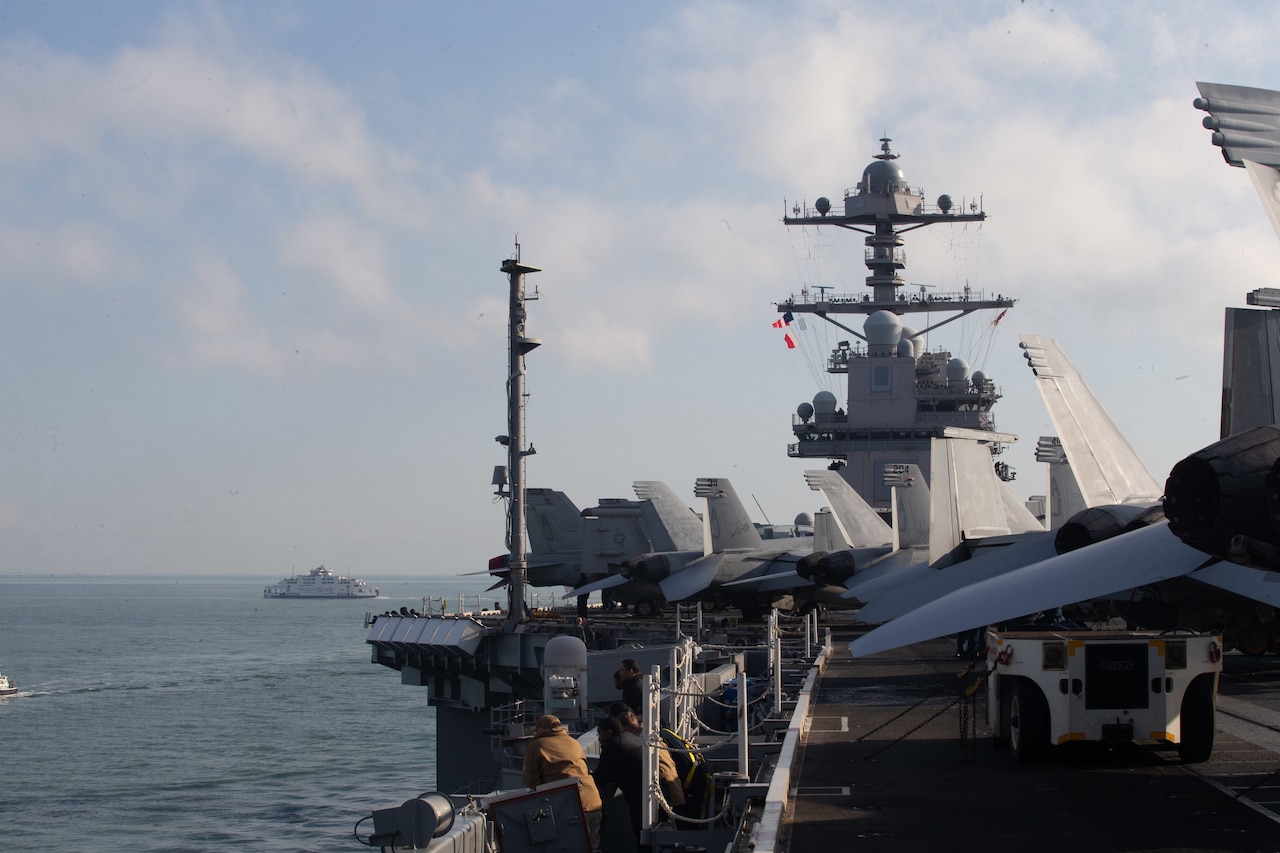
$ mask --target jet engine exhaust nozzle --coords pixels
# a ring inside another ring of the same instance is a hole
[[[1055,536],[1054,545],[1059,554],[1064,554],[1149,525],[1165,517],[1162,506],[1124,505],[1107,505],[1088,508],[1077,513],[1064,523]]]
[[[838,585],[854,575],[855,567],[855,557],[850,551],[835,551],[833,552],[816,552],[800,559],[796,565],[796,573],[801,577],[819,583]]]
[[[1265,570],[1280,571],[1280,426],[1263,426],[1230,436],[1183,459],[1174,466],[1166,483],[1164,507],[1171,531],[1189,545],[1219,558]]]

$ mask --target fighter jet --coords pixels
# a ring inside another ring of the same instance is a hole
[[[1195,570],[1210,562],[1208,552],[1189,549],[1174,540],[1165,521],[1170,501],[1152,497],[1154,482],[1057,345],[1049,339],[1023,335],[1024,348],[1030,344],[1038,354],[1029,358],[1055,425],[1063,432],[1062,446],[1070,464],[1063,471],[1081,472],[1073,486],[1091,506],[1075,515],[1052,536],[1053,550],[1036,555],[1035,539],[1013,546],[993,561],[982,557],[893,590],[860,610],[856,618],[872,625],[895,620],[899,631],[913,619],[936,618],[940,602],[960,601],[954,620],[982,624],[1003,621],[1027,613],[1123,592],[1111,601],[1113,611],[1131,623],[1152,627],[1220,628],[1244,649],[1264,651],[1277,615],[1270,609],[1280,585],[1246,567]],[[1160,531],[1131,539],[1146,526],[1157,526]],[[1106,542],[1123,534],[1125,545]],[[1197,495],[1205,488],[1202,476],[1195,486]],[[1166,550],[1156,546],[1163,539],[1173,544]],[[1046,369],[1044,359],[1050,355],[1054,370]],[[1166,493],[1177,497],[1173,484]],[[1063,589],[1075,591],[1063,599]]]
[[[1280,606],[1280,438],[1280,318],[1275,311],[1228,309],[1224,347],[1223,439],[1174,465],[1158,507],[1166,517],[1144,528],[968,586],[909,611],[851,644],[854,655],[864,655],[965,629],[966,625],[1000,622],[1023,614],[1135,588],[1160,589],[1198,583],[1249,601],[1269,619],[1257,619],[1243,638],[1257,652],[1267,648],[1263,622],[1277,623],[1273,607]],[[1280,92],[1202,83],[1194,106],[1210,113],[1204,122],[1228,163],[1246,168],[1279,236],[1280,226]],[[1280,291],[1262,290],[1249,294],[1249,304],[1280,307]]]
[[[962,535],[949,540],[935,531],[930,566],[934,571],[918,572],[870,600],[856,617],[867,624],[880,624],[957,589],[1095,543],[1158,520],[1159,488],[1055,340],[1022,334],[1022,344],[1048,411],[1060,435],[1051,442],[1042,439],[1037,457],[1051,462],[1052,480],[1050,494],[1060,498],[1050,503],[1049,516],[1061,519],[1068,510],[1072,513],[1051,532],[1022,523],[1022,531],[988,537],[959,520],[974,502],[962,496],[950,502],[936,502],[932,511],[954,514]],[[982,477],[981,460],[970,460],[967,475],[950,479],[967,481]],[[950,540],[960,542],[944,563],[939,554]],[[942,471],[949,472],[956,466],[943,464]]]
[[[898,580],[902,572],[921,563],[927,558],[929,492],[917,465],[911,464],[886,466],[886,485],[891,486],[891,512],[897,523],[892,527],[833,469],[805,471],[806,481],[812,490],[820,491],[829,503],[815,517],[815,541],[813,554],[791,566],[781,565],[769,574],[755,573],[723,585],[739,593],[789,592],[805,600],[825,600],[828,605],[845,609],[859,605],[859,600],[848,600],[848,586],[856,575],[861,588],[871,589],[888,577]]]
[[[535,587],[578,587],[611,576],[610,566],[635,555],[659,549],[696,548],[701,553],[701,522],[663,483],[636,483],[639,501],[616,498],[599,500],[598,506],[580,511],[562,491],[532,487],[526,491],[527,529],[530,547],[527,563],[526,584]],[[508,556],[502,555],[489,561],[489,572],[499,579],[494,588],[506,584]],[[612,596],[604,595],[604,604],[612,607]]]
[[[653,615],[669,602],[700,601],[739,606],[747,620],[758,619],[770,604],[790,605],[785,595],[768,590],[735,589],[730,585],[737,580],[783,574],[794,576],[796,563],[812,558],[814,537],[804,536],[765,540],[728,480],[723,478],[700,478],[695,485],[695,496],[705,499],[703,530],[704,547],[698,550],[654,551],[619,563],[616,575],[569,591],[565,598],[599,590],[609,590],[621,600],[634,600],[637,616]]]

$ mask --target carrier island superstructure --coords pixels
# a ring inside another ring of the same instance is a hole
[[[936,209],[926,208],[921,191],[909,189],[886,139],[883,153],[865,170],[859,188],[846,196],[844,215],[831,215],[830,205],[819,199],[812,211],[786,219],[786,225],[830,225],[867,233],[868,296],[795,297],[777,305],[781,313],[818,315],[866,345],[841,344],[832,355],[828,370],[848,377],[848,413],[837,409],[833,395],[825,392],[799,410],[791,456],[837,459],[852,483],[872,503],[889,506],[882,479],[897,464],[914,463],[927,473],[931,437],[966,436],[997,446],[1015,437],[996,433],[989,409],[999,396],[992,382],[944,352],[924,352],[922,335],[977,310],[1010,308],[1010,298],[986,299],[969,293],[914,299],[904,297],[902,233],[936,223],[982,221],[982,212],[953,213],[945,196]],[[526,303],[524,278],[538,270],[521,262],[518,254],[501,265],[511,290],[508,351],[508,431],[497,439],[506,448],[508,463],[495,482],[508,505],[509,585],[506,612],[441,614],[387,613],[370,619],[367,638],[375,664],[397,670],[403,684],[427,688],[436,719],[437,788],[448,793],[491,790],[501,782],[504,755],[532,720],[495,719],[494,710],[541,699],[543,708],[558,700],[544,674],[551,642],[576,632],[572,619],[536,618],[525,611],[523,589],[526,550],[524,460],[535,451],[524,435],[524,358],[541,342],[525,335]],[[636,658],[645,672],[656,666],[674,674],[681,655],[680,622],[592,619],[595,637],[584,679],[576,687],[590,701],[617,695],[610,678],[622,657]],[[726,666],[719,651],[690,665],[714,680],[730,668],[743,675],[761,675],[762,657],[734,650]],[[586,715],[566,708],[557,715],[572,727],[585,727]],[[699,621],[692,633],[713,652],[717,641]],[[865,315],[862,334],[839,322],[845,314]],[[918,332],[903,325],[899,315],[922,314],[926,322]],[[771,806],[785,805],[786,773],[777,794],[770,790]],[[741,649],[746,635],[727,636],[725,648]],[[780,651],[764,670],[780,678]],[[774,688],[775,710],[784,715],[780,686]],[[766,636],[765,649],[781,647]],[[730,631],[743,628],[723,618]]]
[[[968,363],[946,351],[925,351],[926,336],[935,329],[979,311],[999,311],[995,324],[1016,301],[1001,295],[988,297],[965,286],[961,292],[908,294],[902,272],[906,265],[903,234],[926,226],[984,222],[986,215],[979,200],[968,203],[969,211],[955,209],[951,196],[941,195],[933,206],[927,203],[922,189],[910,186],[887,137],[880,152],[864,170],[857,186],[844,192],[843,212],[835,211],[829,198],[818,198],[811,209],[796,205],[783,222],[788,226],[840,228],[865,234],[866,294],[835,295],[826,288],[808,289],[776,304],[788,325],[799,315],[815,315],[857,340],[842,340],[827,358],[826,371],[847,378],[847,404],[841,409],[834,394],[822,390],[810,401],[799,404],[791,426],[797,441],[788,447],[789,456],[807,459],[826,458],[877,511],[888,512],[894,475],[905,464],[917,464],[928,482],[932,437],[965,437],[989,444],[994,456],[1017,437],[996,432],[992,408],[1000,396],[995,384],[981,371],[970,372]],[[860,331],[848,324],[847,314],[865,317]],[[993,463],[1003,480],[1013,479],[1008,466]],[[919,328],[903,322],[907,317],[920,317]]]

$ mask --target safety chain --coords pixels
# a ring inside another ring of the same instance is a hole
[[[716,729],[708,725],[700,719],[696,713],[690,713],[689,718],[702,730],[712,734],[729,736],[731,743],[739,733],[737,730],[725,731]],[[763,730],[764,722],[763,718],[758,720],[750,721],[747,729],[748,733],[755,733]]]
[[[737,708],[739,704],[722,702],[709,695],[705,696],[697,693],[686,691],[678,691],[662,688],[663,698],[681,696],[696,698],[724,708]],[[773,696],[773,690],[771,684],[760,695],[753,699],[748,699],[748,706],[756,705]]]
[[[984,684],[991,672],[984,672],[980,678],[976,678],[966,687],[962,687],[960,696],[961,708],[959,716],[959,737],[962,763],[972,763],[976,760],[977,718],[975,697],[979,687]],[[957,674],[957,679],[963,686],[963,681],[975,668],[970,664]]]
[[[982,672],[981,677],[976,679],[957,697],[924,720],[898,737],[863,758],[864,762],[872,760],[890,748],[906,739],[960,703],[966,701],[966,706],[961,711],[962,752],[965,748],[964,735],[966,722],[968,722],[976,738],[976,715],[973,715],[967,705],[977,691],[977,687],[984,683],[995,668]],[[939,694],[947,686],[944,682],[935,691],[908,708],[871,730],[858,737],[857,742],[862,741],[918,708]],[[957,674],[957,679],[962,679],[972,671],[972,664]],[[972,754],[972,744],[969,752]]]
[[[871,736],[918,708],[935,697],[946,686],[944,682],[934,692],[924,697],[914,705],[903,710],[903,711],[887,720],[880,725],[856,738],[856,742],[861,742]]]
[[[709,825],[717,822],[727,817],[729,813],[729,800],[726,798],[719,813],[709,818],[693,818],[678,814],[675,810],[666,800],[661,789],[661,785],[651,785],[651,789],[659,803],[669,816],[678,822]]]
[[[708,725],[700,719],[696,713],[692,713],[690,717],[693,723],[702,731],[717,735],[726,735],[732,737],[737,735],[738,731],[725,731],[716,729]]]
[[[923,721],[894,740],[889,742],[879,749],[863,758],[864,763],[873,759],[891,747],[902,741],[959,703],[960,699],[957,698]]]

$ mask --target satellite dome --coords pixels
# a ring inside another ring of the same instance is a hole
[[[904,325],[901,329],[900,334],[901,339],[905,341],[909,341],[912,347],[912,356],[918,358],[923,354],[924,345],[923,338],[919,336],[916,329]]]
[[[794,524],[795,526],[800,527],[805,526],[812,527],[814,523],[813,516],[806,512],[801,512],[795,517]]]
[[[958,357],[954,357],[947,362],[946,373],[948,380],[953,381],[958,381],[966,379],[969,374],[969,366],[964,359]]]
[[[937,200],[937,207],[945,214],[949,213],[953,204],[951,197],[947,194],[942,194]]]
[[[802,421],[807,423],[812,417],[814,413],[814,408],[809,402],[802,402],[797,408],[797,414],[801,419]]]
[[[907,186],[907,181],[901,167],[893,160],[877,159],[864,169],[862,180],[858,185],[859,189],[865,192],[880,194],[890,194],[897,190],[905,190]]]
[[[971,377],[971,383],[976,388],[980,388],[987,382],[987,376],[983,371],[979,370],[980,371],[974,371]]]
[[[544,652],[544,666],[549,669],[557,667],[564,667],[587,668],[587,653],[586,646],[580,638],[567,635],[557,635],[547,642]]]
[[[830,210],[831,206],[830,200],[826,197],[819,197],[815,203],[815,208],[821,216],[826,216]]]
[[[897,315],[889,311],[881,310],[870,314],[864,322],[863,329],[869,346],[895,346],[900,338],[902,323]]]
[[[913,342],[906,338],[902,338],[897,345],[897,356],[901,358],[915,358]]]
[[[828,391],[819,391],[813,399],[813,408],[816,413],[821,414],[834,414],[837,402],[835,395]]]

